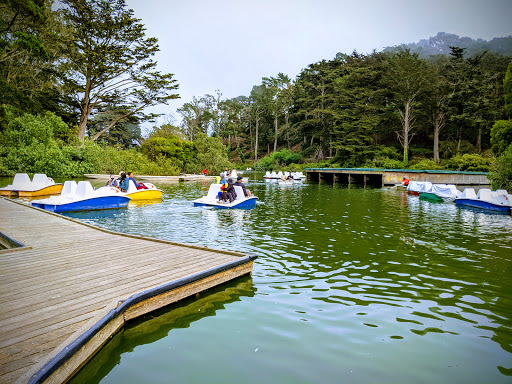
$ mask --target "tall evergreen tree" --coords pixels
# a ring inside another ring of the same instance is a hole
[[[157,63],[151,59],[159,49],[156,38],[146,38],[145,27],[133,15],[133,11],[126,8],[125,0],[61,0],[66,7],[61,10],[72,37],[65,52],[66,59],[62,66],[65,73],[63,80],[67,92],[73,95],[80,108],[80,119],[78,127],[78,138],[84,140],[89,117],[98,109],[109,104],[116,110],[123,111],[104,129],[93,136],[93,141],[119,122],[135,114],[141,121],[154,119],[155,115],[143,113],[146,107],[157,105],[179,96],[173,92],[179,87],[171,74],[163,74],[156,70]]]
[[[418,105],[418,97],[424,89],[427,79],[427,66],[426,62],[418,58],[418,54],[412,54],[408,49],[394,54],[389,61],[389,87],[394,93],[393,102],[399,114],[401,125],[401,131],[396,133],[404,151],[403,162],[408,163],[408,154],[410,142],[414,135],[414,131],[415,109]]]

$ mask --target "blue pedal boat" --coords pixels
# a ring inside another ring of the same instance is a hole
[[[512,195],[505,190],[492,191],[486,188],[479,190],[477,195],[473,188],[466,188],[463,192],[461,197],[456,199],[455,200],[456,205],[464,207],[464,206],[486,210],[501,212],[505,213],[512,209]]]
[[[115,209],[127,207],[131,197],[126,196],[114,187],[105,188],[101,188],[97,190],[93,189],[89,181],[79,181],[78,185],[75,181],[66,181],[60,195],[58,196],[52,196],[46,199],[35,200],[30,203],[34,206],[48,211],[57,213],[64,212],[85,211],[94,210]]]

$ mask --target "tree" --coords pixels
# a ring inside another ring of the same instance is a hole
[[[426,81],[426,73],[427,65],[425,61],[419,59],[417,54],[412,54],[408,49],[399,52],[392,56],[389,61],[390,69],[389,76],[390,86],[394,93],[394,99],[393,103],[399,113],[402,130],[396,133],[404,150],[404,155],[403,159],[404,163],[408,163],[408,153],[410,142],[414,136],[413,125],[415,117],[414,110],[418,105],[417,100],[418,95],[423,91]]]
[[[65,21],[70,30],[71,37],[65,51],[66,58],[61,65],[64,75],[62,79],[64,87],[74,98],[80,107],[80,119],[78,127],[78,138],[84,140],[88,121],[91,114],[108,104],[120,112],[109,125],[92,137],[94,141],[117,123],[136,114],[140,121],[153,119],[156,115],[144,113],[144,108],[164,103],[179,96],[171,92],[179,88],[171,74],[163,74],[156,70],[157,63],[151,59],[159,49],[156,38],[146,38],[144,26],[140,23],[140,19],[134,18],[132,9],[126,9],[125,0],[92,0],[88,1],[76,0],[61,0],[66,7],[61,10]]]
[[[512,60],[511,60],[508,66],[503,83],[504,87],[505,97],[505,107],[508,117],[512,119]]]
[[[255,161],[259,160],[258,159],[259,135],[260,131],[260,122],[268,104],[269,94],[267,88],[263,85],[258,86],[253,86],[251,91],[250,98],[251,113],[255,121],[255,148],[254,152],[255,156]]]
[[[213,133],[216,120],[217,110],[217,101],[214,96],[207,94],[200,98],[194,96],[191,102],[185,104],[176,111],[182,116],[182,129],[190,141],[194,141],[197,134],[202,132],[206,134]]]
[[[280,116],[285,115],[286,117],[286,123],[288,126],[288,112],[291,102],[289,90],[291,82],[290,78],[282,73],[278,73],[277,77],[264,77],[262,83],[269,91],[267,102],[269,103],[268,108],[272,111],[274,123],[274,152],[276,152],[278,143],[279,125],[278,121]]]
[[[104,109],[95,114],[89,122],[88,135],[94,137],[94,136],[99,136],[98,142],[100,141],[109,145],[117,145],[127,149],[138,145],[141,139],[141,131],[138,117],[135,115],[129,115],[127,118],[112,125],[112,121],[116,120],[117,116],[121,114],[127,114],[127,111],[117,108],[113,108],[108,106]],[[100,136],[98,135],[98,133],[106,130],[107,127],[109,134]]]
[[[425,94],[424,103],[429,120],[429,121],[433,128],[433,155],[435,163],[439,164],[440,160],[439,149],[439,144],[440,134],[446,123],[446,115],[448,106],[449,86],[445,76],[445,64],[443,58],[445,57],[438,57],[429,67],[427,75],[426,96]]]
[[[194,166],[196,171],[200,171],[202,169],[208,169],[211,174],[218,174],[223,170],[230,167],[230,163],[227,157],[227,153],[226,148],[219,137],[209,137],[204,133],[199,132],[196,136],[195,144],[197,149],[197,155],[193,161]]]
[[[66,39],[62,23],[56,12],[51,12],[51,1],[35,0],[5,0],[0,2],[0,105],[10,105],[16,108],[18,116],[27,113],[35,114],[50,111],[54,112],[69,122],[72,117],[72,111],[66,108],[66,97],[61,95],[56,82],[56,63],[62,58],[62,41]],[[0,129],[5,129],[8,123],[5,119],[5,111],[0,107]]]

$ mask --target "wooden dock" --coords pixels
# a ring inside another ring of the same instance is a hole
[[[129,320],[242,275],[251,274],[254,257],[243,254],[175,243],[166,241],[116,233],[0,197],[0,230],[4,235],[3,244],[12,244],[16,248],[0,249],[0,383],[62,383],[70,378]]]
[[[472,172],[433,170],[392,170],[365,168],[305,168],[307,180],[314,182],[324,182],[334,184],[338,183],[350,185],[354,184],[366,186],[369,185],[379,187],[400,184],[403,177],[416,181],[428,181],[433,183],[437,183],[461,185],[489,185],[490,183],[486,172]]]

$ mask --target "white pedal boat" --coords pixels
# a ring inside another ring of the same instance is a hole
[[[211,184],[207,195],[201,198],[197,199],[193,201],[194,206],[212,206],[216,208],[222,209],[243,208],[251,208],[256,205],[257,197],[253,196],[245,197],[242,187],[238,186],[234,186],[237,197],[234,201],[230,203],[226,203],[222,202],[217,199],[218,194],[220,191],[221,184]]]

